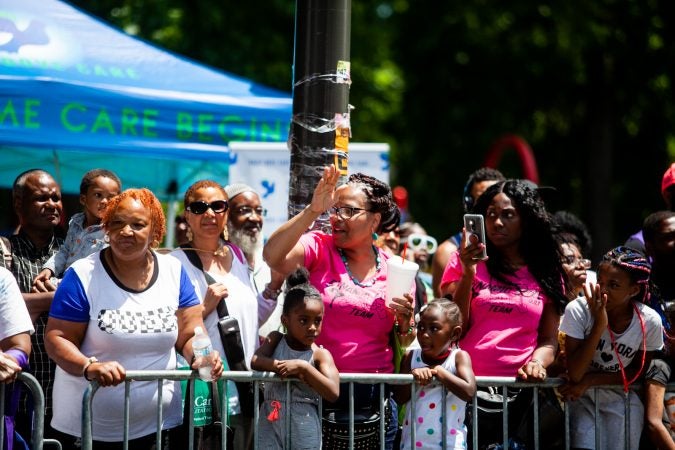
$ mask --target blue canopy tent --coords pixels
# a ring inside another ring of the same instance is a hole
[[[55,0],[2,0],[0,7],[0,187],[10,187],[17,173],[33,167],[43,168],[54,174],[66,193],[78,193],[81,176],[90,168],[103,167],[119,173],[125,187],[149,187],[162,199],[169,199],[176,193],[180,194],[195,180],[207,177],[226,182],[229,162],[228,141],[283,141],[287,139],[292,103],[290,95],[229,74],[219,72],[169,53],[123,33],[65,3]]]

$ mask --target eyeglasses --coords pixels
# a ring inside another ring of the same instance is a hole
[[[329,211],[333,214],[337,215],[340,219],[344,220],[348,220],[352,218],[356,215],[360,213],[361,211],[370,212],[369,210],[363,208],[344,206],[340,207],[331,207]]]
[[[266,217],[267,210],[261,207],[254,208],[247,206],[242,206],[233,211],[238,215],[244,217],[248,217],[254,214],[258,215],[260,217]]]
[[[408,245],[412,250],[419,251],[424,250],[431,254],[435,253],[438,247],[436,239],[432,237],[427,235],[417,234],[413,233],[408,236],[407,241]]]
[[[562,263],[569,266],[574,266],[581,265],[584,269],[588,269],[592,266],[591,260],[587,259],[578,258],[572,255],[562,256]]]
[[[228,202],[225,200],[217,200],[209,203],[202,201],[198,201],[192,202],[188,205],[186,209],[191,212],[198,215],[204,214],[209,208],[215,213],[222,213],[228,210]]]

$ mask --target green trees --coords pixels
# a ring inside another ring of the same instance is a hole
[[[411,212],[436,238],[443,239],[460,227],[460,194],[468,174],[480,165],[491,143],[505,133],[516,133],[529,141],[537,158],[542,184],[556,186],[559,194],[551,209],[570,209],[592,226],[596,256],[638,228],[647,212],[663,207],[659,192],[661,174],[675,155],[674,110],[672,92],[675,45],[673,22],[675,4],[666,0],[612,0],[545,2],[443,2],[394,0],[352,2],[352,84],[350,100],[354,107],[352,127],[354,141],[387,141],[392,147],[392,183],[406,186],[411,194]],[[293,48],[294,1],[270,0],[257,4],[231,1],[142,0],[79,0],[75,3],[124,29],[196,60],[290,92]],[[500,167],[508,177],[521,176],[513,156],[507,156]]]

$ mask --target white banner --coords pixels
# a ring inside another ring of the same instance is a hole
[[[263,232],[264,236],[268,236],[282,224],[288,220],[288,208],[287,210],[290,164],[290,153],[285,143],[241,142],[229,142],[230,154],[229,183],[245,183],[256,189],[260,194],[263,207],[267,209],[267,215],[264,220]],[[362,172],[389,183],[389,145],[384,143],[349,143],[348,173]]]

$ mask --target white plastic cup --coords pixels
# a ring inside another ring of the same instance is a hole
[[[387,260],[386,306],[390,306],[393,298],[403,298],[403,294],[410,293],[412,289],[416,275],[419,269],[419,265],[413,261],[405,260],[399,256],[393,256]]]

